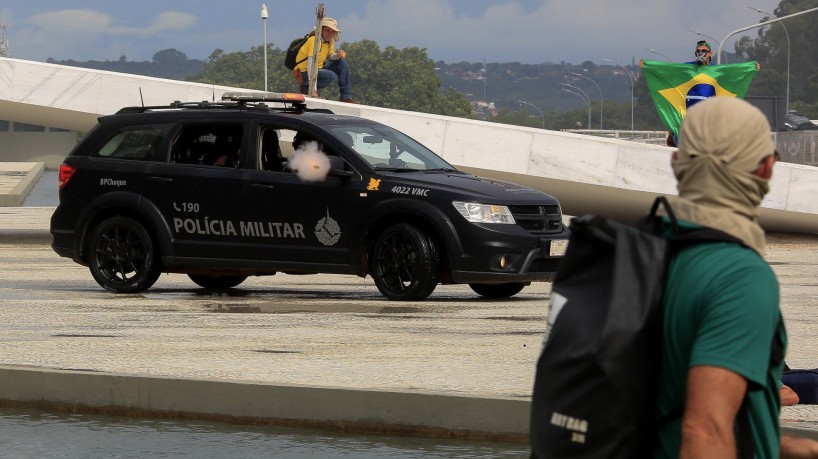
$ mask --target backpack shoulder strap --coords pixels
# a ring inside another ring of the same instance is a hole
[[[315,31],[311,31],[303,37],[303,40],[298,48],[298,50],[306,43],[309,38],[315,35]],[[308,59],[309,56],[303,59],[299,60],[294,63],[294,67],[298,66],[299,65]]]

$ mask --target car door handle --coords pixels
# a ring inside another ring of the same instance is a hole
[[[148,181],[154,182],[171,183],[173,182],[173,179],[168,177],[152,176],[148,177]]]
[[[275,190],[275,186],[271,185],[261,184],[256,183],[250,185],[250,188],[254,190],[265,191],[271,191]]]

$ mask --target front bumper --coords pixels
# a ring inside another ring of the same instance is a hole
[[[465,223],[458,226],[457,231],[461,237],[460,244],[461,253],[450,257],[452,282],[457,283],[499,283],[549,281],[553,279],[563,255],[569,234],[566,228],[550,233],[533,233],[512,225],[490,225]],[[503,258],[506,263],[499,263]]]

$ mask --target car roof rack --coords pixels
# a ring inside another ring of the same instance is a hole
[[[149,111],[158,111],[180,109],[246,109],[288,111],[334,113],[330,110],[324,109],[307,109],[304,95],[299,93],[250,92],[233,91],[224,93],[219,101],[182,102],[177,100],[166,106],[146,106],[126,107],[119,110],[116,114],[135,113],[143,113]],[[285,107],[269,107],[267,102],[280,103]]]
[[[303,94],[297,93],[254,92],[244,92],[235,91],[222,93],[221,101],[232,101],[240,103],[271,102],[301,104],[305,104],[305,98]]]

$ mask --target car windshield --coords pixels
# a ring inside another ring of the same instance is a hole
[[[457,171],[454,167],[427,148],[406,135],[392,128],[382,125],[342,125],[329,127],[330,131],[339,139],[353,150],[376,170],[401,172],[422,171],[444,171],[448,172]]]

